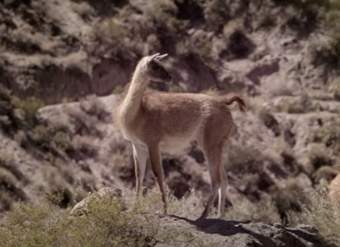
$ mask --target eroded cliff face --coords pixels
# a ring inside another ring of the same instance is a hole
[[[65,207],[84,197],[87,192],[121,183],[130,188],[135,184],[129,145],[124,141],[112,120],[112,114],[117,106],[116,96],[110,94],[127,83],[139,58],[154,52],[169,52],[169,58],[166,65],[176,83],[164,87],[169,90],[198,92],[213,88],[225,93],[241,93],[250,107],[245,115],[232,108],[238,131],[225,149],[225,166],[229,177],[228,196],[231,205],[241,201],[256,203],[269,196],[276,206],[274,218],[285,219],[287,209],[301,210],[294,200],[304,191],[310,190],[323,179],[330,180],[337,172],[336,167],[340,162],[340,118],[339,83],[337,79],[338,59],[326,51],[331,39],[324,32],[323,6],[305,4],[299,7],[280,1],[167,1],[72,1],[68,0],[46,1],[27,1],[0,1],[0,83],[13,92],[1,94],[0,106],[1,142],[1,184],[5,191],[0,198],[2,211],[9,209],[15,200],[35,200],[46,195],[62,196],[55,202]],[[204,157],[194,147],[190,153],[164,157],[163,163],[169,189],[178,199],[194,190],[205,196],[209,191],[209,179]],[[149,173],[146,184],[149,188],[153,187],[154,181]],[[82,98],[94,94],[101,97]],[[80,102],[60,103],[79,100]]]

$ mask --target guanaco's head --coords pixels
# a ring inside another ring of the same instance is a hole
[[[168,54],[164,54],[160,55],[159,53],[153,55],[142,58],[138,64],[136,70],[143,74],[144,79],[147,79],[148,81],[161,82],[167,82],[171,80],[171,76],[163,66],[161,62],[165,58],[166,58]]]

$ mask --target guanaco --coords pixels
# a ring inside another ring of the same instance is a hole
[[[147,90],[150,81],[170,82],[171,77],[160,61],[168,55],[158,53],[153,55],[144,57],[138,62],[127,91],[118,109],[118,123],[124,137],[132,143],[133,154],[136,178],[136,189],[137,199],[140,194],[145,172],[147,160],[150,159],[152,169],[160,189],[165,214],[167,214],[167,200],[164,185],[164,173],[162,168],[160,151],[175,152],[188,146],[194,141],[198,143],[207,159],[211,181],[211,193],[200,218],[207,216],[218,193],[218,214],[223,215],[224,209],[226,182],[225,170],[222,164],[222,148],[234,126],[232,116],[227,106],[234,102],[238,103],[240,110],[245,111],[245,102],[239,97],[214,96],[196,93],[173,93]]]

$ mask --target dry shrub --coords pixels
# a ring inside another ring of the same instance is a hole
[[[332,246],[340,246],[340,219],[339,215],[340,211],[340,207],[332,204],[327,195],[327,191],[323,188],[318,188],[317,190],[309,192],[307,195],[309,199],[309,202],[303,205],[302,213],[290,213],[289,217],[289,221],[294,225],[301,224],[307,224],[315,227],[323,238]]]
[[[336,100],[340,100],[340,78],[338,78],[332,82],[329,87],[329,90],[333,95]]]
[[[98,155],[99,150],[97,146],[94,144],[93,137],[92,139],[89,137],[85,136],[75,135],[72,141],[73,150],[69,153],[72,158],[76,160],[81,160],[89,158],[96,158]]]
[[[169,31],[174,32],[178,31],[181,27],[180,22],[175,17],[178,11],[177,7],[173,0],[159,0],[148,3],[145,9],[145,15],[150,18],[150,21],[157,23],[157,25],[169,30]]]
[[[223,28],[223,26],[227,21],[230,17],[229,9],[227,5],[224,1],[212,0],[214,1],[208,1],[204,9],[204,16],[208,23],[214,31],[221,31],[219,30]]]
[[[102,42],[108,43],[111,44],[122,44],[123,39],[121,38],[127,36],[127,30],[123,23],[122,23],[118,20],[114,18],[110,19],[106,19],[102,21],[97,24],[97,28],[93,29],[95,30],[95,37]]]
[[[169,200],[169,211],[171,212],[175,212],[176,215],[195,218],[198,218],[202,212],[204,207],[202,197],[202,193],[198,192],[199,191],[192,190],[192,191],[181,198],[179,199],[174,196],[170,195]]]
[[[1,168],[0,169],[0,188],[1,192],[0,201],[0,211],[2,211],[9,210],[14,202],[17,201],[21,201],[26,200],[26,195],[24,191],[19,187],[19,183],[15,176],[9,171],[7,169]]]
[[[316,63],[328,65],[329,68],[337,70],[340,68],[340,37],[339,33],[340,29],[340,0],[330,0],[328,1],[322,1],[328,4],[326,11],[325,18],[325,25],[322,27],[326,33],[330,37],[329,42],[315,52],[315,61]]]
[[[274,204],[277,208],[279,214],[283,224],[289,224],[289,212],[302,212],[302,205],[308,201],[307,193],[306,192],[310,187],[309,181],[302,178],[305,176],[300,176],[300,179],[296,178],[288,178],[290,179],[280,181],[276,187],[272,189],[271,193]],[[307,178],[309,177],[304,177]]]
[[[314,63],[317,65],[326,65],[328,68],[333,69],[337,71],[340,67],[340,37],[335,35],[329,38],[331,39],[323,46],[318,48],[317,49],[314,53]],[[340,16],[339,19],[340,21]]]
[[[279,97],[274,103],[275,110],[281,112],[285,112],[293,114],[299,114],[317,110],[311,99],[308,95],[304,94],[302,96],[296,97],[287,96]]]
[[[263,195],[261,200],[255,203],[250,201],[246,199],[241,199],[232,207],[226,212],[225,219],[231,220],[246,221],[258,222],[273,223],[281,223],[280,215],[277,208],[274,204],[271,198],[267,195]]]
[[[328,150],[323,144],[319,143],[313,143],[308,146],[307,156],[309,160],[309,163],[311,166],[312,171],[314,171],[318,169],[323,166],[332,166],[334,162],[330,157],[330,154]]]
[[[227,209],[223,218],[226,220],[249,221],[271,223],[280,223],[281,221],[279,213],[277,208],[275,204],[269,195],[261,194],[261,200],[256,202],[252,202],[245,197],[241,197],[235,202],[233,206]],[[169,209],[170,213],[188,218],[194,219],[199,217],[203,210],[205,201],[207,198],[202,199],[202,193],[195,191],[191,191],[190,193],[180,199],[173,196],[169,196]],[[216,215],[217,211],[216,206],[212,210],[211,215]],[[155,199],[157,202],[157,197]]]

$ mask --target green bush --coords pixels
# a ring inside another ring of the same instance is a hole
[[[11,96],[11,102],[14,107],[19,109],[23,111],[24,113],[24,121],[26,122],[21,124],[25,125],[30,128],[31,127],[35,125],[36,121],[36,114],[39,108],[43,107],[45,104],[43,101],[34,97],[30,97],[25,99],[21,99],[15,96]]]

